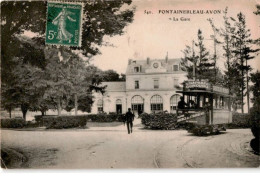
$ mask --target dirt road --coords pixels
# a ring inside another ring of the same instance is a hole
[[[249,151],[249,146],[248,142],[253,138],[249,129],[230,130],[220,135],[204,137],[198,137],[190,135],[185,130],[167,131],[158,131],[144,130],[135,128],[133,133],[128,135],[124,125],[117,127],[103,128],[105,127],[76,130],[59,130],[37,131],[24,131],[2,130],[2,148],[16,151],[25,156],[26,160],[18,164],[14,164],[8,167],[21,168],[73,168],[77,169],[84,168],[157,168],[205,168],[212,167],[216,168],[223,167],[233,168],[238,167],[259,167],[259,156],[255,155]]]

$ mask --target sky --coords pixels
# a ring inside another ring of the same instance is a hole
[[[120,73],[125,73],[128,61],[128,59],[140,60],[149,57],[152,59],[162,59],[166,57],[167,53],[169,58],[179,58],[183,57],[183,53],[181,52],[185,47],[185,45],[192,45],[192,40],[196,40],[198,29],[201,29],[205,39],[205,43],[211,54],[213,54],[214,44],[212,39],[210,36],[214,33],[207,19],[212,18],[216,26],[221,27],[223,24],[223,12],[227,6],[228,8],[228,16],[236,17],[237,13],[242,12],[246,17],[247,28],[251,30],[252,39],[260,38],[260,17],[252,13],[256,10],[256,4],[260,4],[260,0],[141,0],[134,0],[130,6],[125,6],[122,8],[130,8],[135,6],[136,10],[133,22],[125,27],[123,36],[104,37],[104,41],[109,42],[114,45],[113,47],[109,46],[104,46],[100,47],[101,55],[98,55],[92,58],[91,63],[104,70],[112,69]],[[165,10],[203,10],[204,14],[169,14],[161,13]],[[260,70],[260,55],[248,63],[255,69]],[[217,63],[220,68],[224,68],[224,58],[220,57]],[[206,10],[220,10],[222,13],[210,14],[205,14]],[[217,45],[217,52],[221,57],[223,53],[222,46]],[[189,21],[180,21],[181,18],[189,19]],[[145,11],[152,12],[146,15]],[[174,21],[173,18],[178,19],[178,21]]]

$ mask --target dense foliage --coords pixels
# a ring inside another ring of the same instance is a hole
[[[234,113],[232,115],[232,123],[226,125],[226,127],[231,129],[234,128],[250,128],[250,114]]]
[[[193,69],[195,72],[196,78],[199,79],[206,79],[210,81],[212,83],[221,82],[219,75],[220,74],[214,60],[214,57],[210,56],[208,49],[205,47],[204,42],[204,38],[201,30],[199,29],[197,34],[197,38],[196,42],[193,41],[192,47],[188,46],[186,46],[186,47],[183,51],[185,57],[181,59],[181,66],[182,70],[187,71],[188,75],[187,76],[190,80],[193,76]],[[195,47],[194,45],[195,42]]]
[[[177,118],[178,117],[174,114],[172,114],[164,112],[159,112],[161,113],[150,113],[152,114],[142,113],[140,116],[142,123],[146,128],[153,129],[167,130],[171,130],[176,128]]]
[[[251,130],[255,138],[253,139],[252,140],[250,144],[251,146],[254,150],[256,152],[259,154],[260,146],[259,147],[260,143],[260,72],[258,71],[255,73],[251,74],[251,78],[253,83],[253,85],[251,88],[251,90],[253,94],[253,98],[251,99],[253,104],[253,106],[250,110],[251,122]]]
[[[26,123],[24,119],[18,118],[13,118],[11,119],[1,119],[0,127],[3,128],[21,128],[25,127]]]
[[[124,116],[126,115],[122,114],[110,113],[109,114],[105,113],[101,113],[97,114],[94,114],[88,115],[88,119],[89,119],[93,122],[113,122],[118,121],[123,122],[124,120]]]
[[[108,113],[101,113],[97,114],[88,114],[84,115],[70,116],[60,116],[65,118],[69,117],[74,118],[72,117],[79,118],[83,118],[87,120],[85,121],[100,122],[116,122],[114,121],[124,122],[125,120],[125,114],[120,114],[112,113],[106,114]],[[39,127],[40,126],[46,126],[46,120],[51,119],[51,121],[54,117],[58,117],[57,116],[49,115],[43,115],[45,116],[40,115],[36,115],[35,117],[34,115],[35,120]]]
[[[46,126],[47,129],[55,129],[72,128],[81,127],[81,128],[86,126],[87,122],[87,121],[86,117],[82,116],[44,116],[43,119],[43,125]]]
[[[251,31],[247,28],[246,17],[243,13],[239,12],[235,18],[228,16],[228,8],[226,8],[223,17],[223,24],[219,26],[215,26],[213,19],[208,19],[211,25],[214,33],[211,37],[214,44],[214,55],[211,56],[208,49],[203,43],[204,38],[200,29],[198,31],[197,39],[195,42],[195,46],[188,46],[183,50],[184,56],[181,63],[182,69],[187,71],[189,80],[193,75],[193,70],[195,70],[196,78],[199,79],[208,79],[212,83],[221,85],[227,87],[234,96],[233,105],[234,110],[241,109],[242,113],[244,113],[244,103],[245,105],[244,97],[247,97],[247,109],[250,110],[249,101],[249,96],[250,92],[249,85],[250,78],[249,74],[252,69],[248,62],[249,60],[254,59],[259,49],[255,49],[254,44],[259,44],[260,40],[254,41],[251,37]],[[223,58],[224,55],[226,69],[222,72],[216,65],[218,61],[218,58]],[[222,46],[223,52],[217,52],[216,47],[218,45]],[[258,5],[255,14],[259,15],[259,7]],[[223,56],[218,54],[223,53]]]
[[[96,1],[87,1],[83,2],[84,12],[83,16],[82,47],[78,48],[74,47],[66,47],[46,46],[44,42],[45,36],[46,12],[47,1],[5,1],[1,2],[1,74],[1,106],[10,112],[16,107],[20,107],[23,113],[25,119],[28,110],[41,111],[43,115],[48,109],[57,109],[60,116],[61,109],[71,110],[73,105],[76,115],[78,109],[89,112],[92,101],[91,90],[97,90],[102,91],[102,87],[97,87],[102,79],[97,79],[105,76],[99,72],[100,77],[96,77],[96,69],[87,69],[92,67],[86,67],[90,58],[100,53],[99,47],[104,44],[103,37],[108,36],[121,35],[125,26],[133,20],[134,9],[129,7],[131,0],[113,1],[106,1],[98,0]],[[125,8],[120,8],[125,4]]]

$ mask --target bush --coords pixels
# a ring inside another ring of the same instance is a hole
[[[250,128],[251,124],[250,126],[250,114],[234,113],[232,115],[232,123],[226,125],[228,126],[225,127],[230,128]]]
[[[26,125],[26,121],[22,118],[13,118],[9,119],[1,119],[0,127],[3,128],[22,128]]]
[[[126,120],[125,114],[119,114],[118,117],[117,121],[118,120],[120,122],[125,122]]]
[[[41,116],[43,115],[35,115],[34,118],[35,120],[37,125],[39,126],[43,126],[43,117],[52,117],[56,115],[47,115]]]
[[[177,117],[175,114],[172,114],[164,112],[159,112],[161,113],[155,113],[150,114],[144,113],[140,115],[142,123],[147,128],[154,129],[158,129],[167,130],[176,129]]]
[[[260,146],[259,148],[260,140],[260,114],[259,109],[258,111],[256,107],[252,107],[254,108],[251,108],[250,113],[250,121],[252,134],[253,134],[255,138],[251,140],[250,145],[253,150],[257,153],[259,154]]]
[[[50,118],[57,117],[59,117],[56,115],[43,115],[45,116],[39,115],[35,115],[34,117],[37,125],[40,126],[46,126],[46,119],[50,117]],[[73,117],[71,118],[76,117],[86,118],[84,119],[88,120],[90,119],[90,116],[88,115],[78,115],[76,116],[60,116],[61,117]]]
[[[81,127],[85,127],[87,123],[87,119],[86,116],[43,116],[43,125],[46,126],[47,129],[57,129],[70,128]]]
[[[91,119],[92,122],[113,122],[118,121],[123,119],[122,116],[124,115],[114,113],[110,113],[108,114],[104,113],[100,113],[98,114],[94,114],[88,115],[89,119]]]
[[[41,124],[42,122],[43,116],[41,115],[35,115],[34,118],[36,122],[36,123]]]

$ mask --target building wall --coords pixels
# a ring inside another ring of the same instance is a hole
[[[127,108],[131,108],[131,101],[134,96],[138,95],[144,98],[144,112],[149,113],[151,113],[151,100],[152,96],[157,95],[161,96],[163,100],[163,111],[167,111],[170,112],[170,100],[171,96],[177,94],[181,95],[180,94],[173,90],[165,91],[161,91],[155,90],[157,91],[130,91],[126,93],[127,101]]]
[[[178,93],[176,93],[176,90],[161,91],[157,90],[155,91],[138,91],[118,92],[108,92],[103,96],[99,93],[94,93],[94,104],[93,102],[91,113],[95,114],[98,113],[98,109],[97,104],[98,100],[102,100],[103,102],[103,111],[107,113],[112,112],[116,112],[116,100],[120,99],[122,102],[122,113],[126,113],[128,108],[132,108],[132,98],[137,95],[141,96],[144,100],[144,112],[149,113],[151,113],[151,100],[152,96],[157,95],[161,96],[163,100],[163,111],[166,111],[171,112],[170,107],[170,98],[174,95],[176,94],[181,95]]]
[[[97,107],[98,100],[102,100],[103,102],[103,111],[107,113],[112,112],[116,112],[116,102],[119,98],[121,100],[122,104],[122,111],[123,113],[126,112],[126,101],[125,92],[107,92],[103,95],[103,97],[101,93],[94,93],[93,95],[94,99],[94,102],[92,106],[91,113],[94,114],[98,113],[98,105]]]
[[[175,90],[174,84],[180,85],[186,78],[186,75],[182,73],[175,74],[173,73],[159,73],[161,74],[155,73],[157,74],[145,74],[127,75],[126,78],[126,91],[130,91],[133,90],[137,91],[142,90],[159,90],[157,91],[164,90]],[[159,80],[159,87],[158,89],[154,89],[154,80]],[[135,89],[135,81],[139,81],[139,90]],[[177,79],[177,83],[176,84],[176,79]]]
[[[103,95],[95,93],[94,96],[95,97],[93,106],[92,107],[92,113],[98,113],[97,108],[97,100],[102,98],[103,102],[103,111],[107,113],[112,112],[116,112],[116,100],[121,98],[122,104],[122,113],[126,112],[128,108],[132,108],[132,98],[137,95],[141,96],[144,100],[144,112],[149,113],[151,112],[151,100],[152,96],[157,95],[161,96],[163,100],[163,110],[170,112],[170,98],[177,92],[176,85],[182,87],[181,83],[186,79],[186,72],[184,72],[179,69],[176,72],[173,68],[173,65],[179,65],[180,60],[176,59],[169,62],[156,60],[148,60],[146,61],[133,61],[129,60],[128,67],[126,73],[126,87],[125,91],[116,92],[108,91]],[[159,80],[159,88],[154,89],[154,80]],[[139,81],[139,87],[137,90],[135,87],[135,81]],[[157,67],[154,67],[154,63],[158,63]],[[135,71],[135,67],[139,67],[138,71]]]

